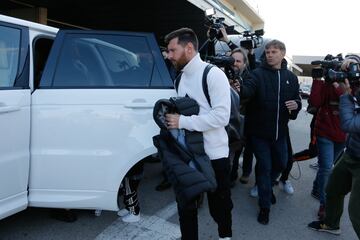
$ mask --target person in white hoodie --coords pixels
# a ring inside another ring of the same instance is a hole
[[[198,40],[194,30],[187,28],[182,28],[169,33],[165,38],[168,50],[168,58],[177,70],[182,72],[178,87],[178,96],[182,97],[187,96],[196,100],[200,107],[200,111],[198,115],[188,116],[173,114],[166,114],[166,123],[169,129],[177,128],[186,130],[203,132],[204,144],[204,148],[211,161],[212,166],[214,170],[217,183],[217,188],[215,192],[208,192],[208,202],[210,213],[213,218],[218,225],[218,231],[220,239],[231,239],[232,233],[232,228],[231,212],[233,205],[231,198],[230,185],[230,163],[228,157],[229,153],[228,138],[225,126],[229,124],[231,102],[230,95],[230,88],[227,77],[223,71],[217,67],[212,67],[207,76],[207,82],[211,105],[207,101],[202,84],[202,78],[205,68],[208,64],[201,60],[198,50]],[[196,200],[183,207],[178,206],[178,210],[182,239],[191,240],[198,240],[198,228]]]

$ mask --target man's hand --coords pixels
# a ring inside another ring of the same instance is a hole
[[[348,79],[344,79],[346,80],[343,82],[333,82],[332,85],[336,88],[340,87],[342,89],[343,93],[347,93],[351,94],[352,90],[349,82]]]
[[[348,79],[345,79],[344,88],[346,93],[351,94],[352,94],[352,91],[351,86]]]
[[[178,114],[166,114],[166,124],[168,129],[175,129],[179,128],[179,123],[180,115]]]
[[[290,101],[286,101],[285,104],[287,108],[289,110],[289,114],[292,110],[296,110],[298,107],[298,105],[296,101],[294,100],[288,100]]]
[[[218,40],[223,41],[227,43],[229,42],[228,36],[225,28],[223,27],[221,27],[220,30],[222,33],[223,37]]]

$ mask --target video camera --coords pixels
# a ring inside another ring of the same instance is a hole
[[[335,57],[329,54],[323,60],[311,61],[311,65],[320,65],[321,69],[314,68],[312,72],[312,77],[317,78],[324,77],[325,81],[329,83],[336,82],[343,82],[347,78],[351,85],[358,84],[360,83],[360,69],[358,64],[354,63],[350,64],[347,71],[342,71],[341,68],[342,61],[344,60],[341,54],[339,54]]]
[[[235,60],[233,57],[224,55],[220,55],[218,56],[208,56],[207,59],[209,62],[213,64],[222,69],[225,73],[228,79],[236,80],[240,80],[240,75],[233,67]]]
[[[245,39],[240,41],[240,46],[246,49],[254,49],[258,47],[263,43],[263,39],[262,37],[264,34],[264,30],[262,29],[258,29],[260,30],[255,30],[254,32],[246,31],[245,30],[242,34]]]
[[[232,31],[234,31],[234,26],[225,26],[224,24],[225,18],[221,17],[215,17],[215,10],[212,8],[206,10],[205,14],[209,23],[209,38],[210,40],[219,39],[223,37],[223,35],[220,29],[221,28],[225,27],[225,28],[227,32]]]
[[[335,71],[331,69],[329,70],[328,74],[329,78],[335,81],[343,81],[347,78],[348,79],[350,84],[358,84],[360,79],[360,72],[359,65],[356,63],[350,63],[347,71]]]

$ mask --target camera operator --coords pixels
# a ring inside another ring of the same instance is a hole
[[[341,128],[348,134],[346,144],[346,148],[345,152],[337,162],[329,178],[329,181],[326,190],[326,204],[324,221],[315,221],[309,224],[309,228],[319,231],[328,232],[334,234],[340,234],[339,222],[343,211],[344,197],[351,191],[348,210],[353,227],[359,239],[360,237],[360,165],[360,113],[359,109],[360,97],[359,88],[354,92],[356,86],[350,86],[348,79],[345,79],[345,93],[340,98],[340,118]],[[342,68],[343,70],[347,69],[350,63],[360,63],[360,57],[356,56],[350,56],[342,63]],[[358,79],[357,85],[359,85],[359,81]]]
[[[312,106],[318,108],[318,112],[316,117],[314,130],[316,136],[318,151],[318,158],[319,168],[315,180],[314,179],[311,195],[314,196],[319,196],[320,206],[318,212],[318,216],[321,221],[324,217],[325,211],[325,190],[334,162],[339,156],[343,150],[345,145],[345,134],[340,127],[339,106],[339,98],[345,91],[344,84],[337,81],[330,81],[329,76],[325,75],[325,79],[319,76],[318,72],[324,70],[317,67],[312,70],[313,82],[309,100]]]
[[[229,39],[225,28],[221,27],[220,29],[222,37],[218,40],[225,42],[229,47],[231,49],[230,56],[234,58],[234,65],[232,66],[234,74],[233,79],[229,78],[229,82],[232,88],[240,94],[240,83],[246,81],[247,81],[251,78],[250,73],[251,70],[255,69],[256,65],[254,50],[253,48],[247,49],[241,48],[234,43]],[[243,172],[240,178],[240,182],[245,184],[248,182],[252,167],[253,153],[250,146],[250,142],[246,143],[244,139],[244,145],[238,150],[233,154],[231,174],[231,185],[234,186],[238,176],[239,159],[241,154],[244,148],[243,165]],[[247,100],[242,100],[240,110],[241,114],[246,116],[245,112],[246,110]]]
[[[249,81],[251,78],[250,72],[248,68],[249,62],[247,57],[246,50],[241,48],[236,48],[231,51],[230,56],[234,58],[234,64],[233,69],[239,76],[234,79],[229,79],[230,84],[240,95],[240,82]],[[252,167],[253,153],[251,149],[250,142],[246,143],[244,138],[244,145],[238,150],[234,153],[233,163],[231,173],[231,177],[232,185],[234,185],[236,180],[238,176],[238,172],[239,160],[242,150],[244,149],[242,175],[240,178],[240,182],[245,184],[248,182],[250,173],[251,173]],[[241,106],[240,110],[241,114],[246,115],[246,110],[247,100],[241,100]]]

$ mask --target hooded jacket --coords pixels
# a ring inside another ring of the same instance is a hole
[[[159,156],[162,161],[164,169],[169,181],[173,185],[178,203],[181,205],[193,200],[202,193],[215,190],[217,186],[214,172],[209,158],[205,152],[203,142],[203,136],[201,132],[176,129],[168,130],[165,124],[165,114],[175,112],[187,116],[195,115],[199,113],[199,107],[195,100],[187,97],[182,97],[178,98],[171,98],[170,101],[162,99],[155,104],[153,116],[155,121],[161,129],[160,134],[153,138],[154,144],[158,150]]]
[[[339,104],[339,97],[345,92],[339,87],[335,88],[331,83],[327,83],[321,80],[314,79],[313,82],[309,100],[312,106],[318,108],[318,112],[316,118],[314,131],[317,136],[325,137],[335,142],[344,142],[346,137],[345,133],[340,127]]]
[[[241,92],[242,98],[250,98],[246,111],[245,126],[245,134],[269,140],[276,140],[280,137],[286,136],[287,132],[287,126],[289,119],[296,119],[297,115],[301,108],[301,99],[299,95],[299,85],[297,77],[292,72],[287,69],[287,63],[285,59],[283,59],[280,69],[274,69],[265,62],[258,68],[252,71],[252,78],[244,82]],[[299,107],[293,111],[289,111],[284,103],[290,100],[295,100]]]
[[[355,102],[352,96],[348,94],[345,94],[340,97],[340,111],[341,127],[345,132],[349,133],[347,139],[346,148],[346,152],[355,160],[360,164],[360,109],[359,105],[356,106]]]

